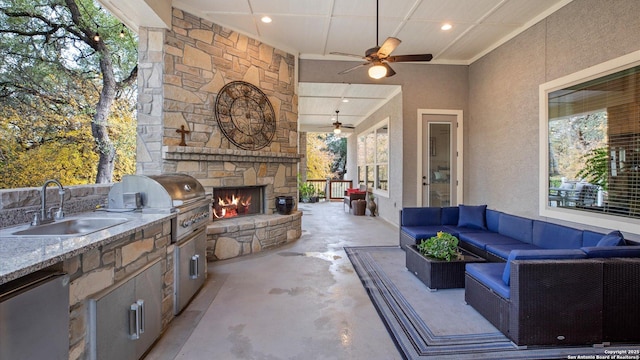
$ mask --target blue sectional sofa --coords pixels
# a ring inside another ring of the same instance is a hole
[[[628,245],[619,231],[604,234],[516,216],[489,209],[484,206],[461,206],[455,207],[404,208],[400,215],[400,243],[402,247],[418,243],[423,239],[433,236],[439,231],[450,232],[459,238],[461,247],[485,258],[491,262],[467,264],[465,275],[465,301],[519,346],[540,345],[576,345],[640,341],[640,310],[637,305],[640,301],[640,246]]]

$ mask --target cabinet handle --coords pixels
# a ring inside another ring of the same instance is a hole
[[[129,334],[131,340],[138,340],[140,337],[140,322],[139,313],[140,307],[137,302],[130,305],[129,314]]]
[[[190,266],[190,278],[192,279],[196,279],[200,276],[199,271],[199,254],[196,254],[191,257]]]
[[[145,332],[145,309],[144,300],[138,299],[137,303],[139,306],[139,333],[141,334]]]

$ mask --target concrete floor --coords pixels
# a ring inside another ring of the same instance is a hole
[[[402,359],[393,343],[344,251],[344,246],[377,245],[398,245],[398,228],[377,217],[354,216],[344,211],[342,202],[323,202],[312,204],[301,204],[299,209],[303,211],[302,224],[303,236],[296,242],[255,255],[208,264],[208,279],[204,287],[180,316],[174,319],[165,333],[148,355],[146,359],[334,359]]]

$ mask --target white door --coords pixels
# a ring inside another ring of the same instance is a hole
[[[421,153],[418,173],[420,190],[419,195],[421,202],[420,206],[455,206],[462,202],[461,175],[461,144],[458,139],[462,132],[457,130],[461,120],[461,113],[438,113],[434,111],[421,114],[421,124],[420,149]]]

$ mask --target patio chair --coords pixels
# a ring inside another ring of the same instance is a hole
[[[570,194],[566,201],[570,203],[575,203],[575,207],[586,207],[595,206],[597,203],[597,197],[599,186],[590,184],[584,184],[577,193]]]
[[[343,210],[345,209],[345,205],[348,205],[349,209],[349,213],[351,213],[352,207],[351,205],[353,200],[366,200],[366,184],[360,184],[358,189],[349,189],[345,190],[345,193],[343,203]]]

